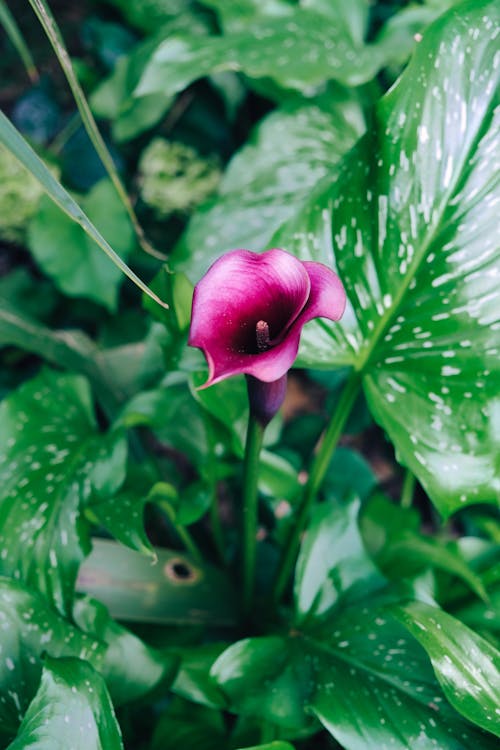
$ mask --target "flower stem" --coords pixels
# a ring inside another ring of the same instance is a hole
[[[171,504],[166,500],[160,500],[158,505],[164,512],[174,529],[176,533],[186,550],[197,563],[203,563],[203,556],[200,550],[187,528],[183,526],[176,521],[176,514]]]
[[[250,413],[247,432],[243,472],[242,523],[242,577],[243,591],[242,598],[243,614],[248,615],[251,609],[253,599],[255,578],[256,556],[257,519],[258,509],[258,474],[259,458],[265,429],[262,423]]]
[[[400,504],[402,508],[409,509],[412,505],[416,482],[416,478],[412,471],[408,469],[405,474],[402,487]]]
[[[301,535],[307,523],[311,506],[322,483],[341,434],[354,404],[360,388],[360,374],[354,370],[349,377],[337,405],[336,410],[324,435],[315,456],[301,502],[297,510],[296,516],[287,538],[275,581],[273,593],[273,603],[276,605],[281,597],[289,579],[296,559]]]

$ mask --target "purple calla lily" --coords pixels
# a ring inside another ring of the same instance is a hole
[[[337,275],[323,264],[299,260],[294,256],[280,249],[273,249],[260,254],[245,250],[230,251],[215,262],[194,288],[189,345],[200,348],[206,357],[209,369],[209,376],[204,388],[236,374],[245,374],[265,383],[275,383],[286,375],[297,355],[302,327],[313,318],[324,317],[334,320],[340,319],[344,311],[346,298],[342,284]]]

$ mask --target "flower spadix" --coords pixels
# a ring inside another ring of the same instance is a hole
[[[244,250],[230,251],[216,261],[194,288],[189,344],[202,350],[208,363],[209,377],[203,388],[236,374],[245,374],[265,383],[273,383],[283,377],[291,367],[297,355],[302,327],[311,319],[322,316],[337,321],[343,314],[346,298],[342,284],[337,275],[323,264],[303,261],[281,249],[273,249],[260,254]]]

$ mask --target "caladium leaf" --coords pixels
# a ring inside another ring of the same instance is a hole
[[[334,183],[328,178],[317,189],[307,207],[272,240],[304,259],[319,260],[340,271],[350,302],[341,324],[313,323],[304,330],[301,363],[315,366],[350,364],[363,374],[363,383],[369,406],[396,446],[400,460],[414,472],[444,516],[471,502],[497,502],[500,489],[500,458],[498,421],[500,410],[500,303],[498,231],[499,171],[494,155],[499,153],[498,112],[495,108],[499,70],[497,36],[500,10],[494,0],[467,1],[440,17],[426,32],[402,78],[378,104],[370,130],[342,162]]]
[[[17,577],[39,591],[64,615],[70,612],[78,566],[89,549],[88,528],[80,512],[82,504],[90,497],[92,490],[103,497],[116,491],[124,480],[126,443],[122,432],[100,434],[97,429],[88,383],[84,378],[44,371],[4,400],[0,406],[0,573]]]
[[[450,703],[468,719],[500,737],[500,652],[489,643],[453,617],[437,608],[421,602],[413,602],[394,607],[392,612],[405,626],[426,650],[430,657],[437,677]]]
[[[15,740],[9,745],[8,750],[23,750],[35,747],[39,750],[52,750],[56,747],[66,747],[75,750],[123,750],[120,729],[116,719],[111,701],[102,677],[87,663],[79,659],[71,658],[58,659],[46,658],[39,689],[27,711]]]

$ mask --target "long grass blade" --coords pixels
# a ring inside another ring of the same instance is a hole
[[[153,299],[164,308],[168,307],[132,270],[111,247],[77,203],[58,181],[6,116],[0,111],[0,141],[28,170],[39,182],[46,193],[59,207],[66,214],[82,228],[91,239],[95,241],[98,245],[124,274],[146,294]]]
[[[33,84],[38,81],[39,75],[30,51],[28,46],[12,14],[4,0],[0,0],[0,25],[3,26],[5,32],[10,41],[22,60],[28,76]]]
[[[130,218],[140,244],[143,250],[149,254],[161,260],[167,260],[165,256],[154,248],[148,241],[138,220],[128,194],[122,182],[112,158],[101,135],[87,100],[74,71],[69,54],[55,19],[46,1],[42,0],[29,0],[30,4],[45,32],[50,42],[68,82],[87,133],[119,196]]]

